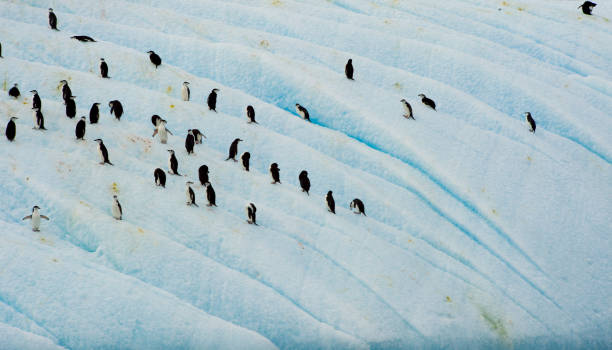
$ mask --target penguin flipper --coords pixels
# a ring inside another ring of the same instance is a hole
[[[41,218],[48,220],[50,220],[47,216],[43,215],[40,215]]]
[[[29,215],[25,217],[22,219],[22,221],[27,219],[31,219],[32,217],[32,215]]]

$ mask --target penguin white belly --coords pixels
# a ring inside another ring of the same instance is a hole
[[[166,143],[168,139],[168,134],[166,128],[161,125],[160,125],[158,133],[162,144],[166,144]]]
[[[189,186],[186,190],[186,194],[187,204],[191,204],[192,203],[190,194],[190,190]]]
[[[189,94],[187,88],[183,86],[182,91],[182,97],[183,101],[188,101],[189,99]]]
[[[121,213],[118,206],[116,201],[113,202],[112,210],[112,214],[115,219],[121,219]]]
[[[36,213],[34,213],[32,214],[31,223],[33,231],[39,231],[40,227],[41,219],[40,214]]]
[[[104,156],[102,150],[100,146],[98,146],[98,151],[100,156],[101,162],[104,162]]]

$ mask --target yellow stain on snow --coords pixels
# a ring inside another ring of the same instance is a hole
[[[393,85],[394,88],[398,90],[400,90],[404,87],[403,86],[400,82],[395,82]]]
[[[137,229],[140,234],[143,235],[144,235],[144,231],[145,232],[142,228],[139,228]]]
[[[119,190],[118,185],[116,182],[113,182],[111,186],[111,189],[112,193],[117,194],[119,194]]]
[[[172,104],[168,107],[173,108],[175,108],[175,106],[176,105]]]
[[[452,300],[449,296],[446,296],[445,300],[447,301],[445,302],[450,302],[448,303],[452,302]]]
[[[529,156],[528,155],[526,159],[530,162],[532,161],[532,158]]]
[[[270,47],[270,45],[269,41],[264,39],[259,42],[259,44],[261,47],[266,49]]]
[[[168,86],[166,90],[166,93],[171,93],[172,91],[172,87],[170,86]]]
[[[501,5],[505,6],[509,6],[509,5],[506,1],[502,1]]]
[[[497,215],[497,211],[494,209],[492,209],[492,213],[496,215]]]
[[[60,262],[59,261],[58,259],[54,258],[52,258],[52,261],[56,263]]]
[[[279,0],[272,0],[271,4],[274,6],[281,6],[284,4]]]

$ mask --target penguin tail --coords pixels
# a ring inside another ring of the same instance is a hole
[[[110,165],[113,166],[115,165],[109,161],[104,162],[108,164]]]

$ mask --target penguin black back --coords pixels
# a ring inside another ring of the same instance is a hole
[[[356,209],[358,210],[355,212],[353,213],[358,214],[362,214],[365,216],[366,216],[363,202],[360,199],[356,198],[350,203],[350,208],[352,209]]]
[[[201,144],[202,142],[202,138],[205,138],[205,136],[202,132],[197,129],[192,129],[192,133],[193,133],[195,139],[195,143],[197,144]]]
[[[32,107],[33,109],[37,108],[41,108],[41,100],[36,90],[33,90],[29,92],[31,92],[33,93],[32,102]]]
[[[104,59],[105,58],[101,58],[100,67],[100,73],[102,78],[109,78],[108,73],[108,66]]]
[[[152,115],[151,120],[152,124],[156,127],[157,127],[158,123],[162,118],[158,115]]]
[[[36,129],[42,130],[46,130],[45,126],[44,125],[44,117],[42,113],[40,108],[34,108],[36,121]]]
[[[352,59],[349,59],[345,67],[345,74],[348,80],[354,80],[353,77],[354,69],[352,63]]]
[[[120,119],[124,112],[123,107],[120,101],[116,100],[114,100],[109,102],[110,112],[112,114],[114,114],[117,120],[121,120]]]
[[[20,96],[20,91],[18,88],[18,84],[16,83],[15,82],[14,86],[9,89],[8,94],[11,98],[12,97],[16,99]]]
[[[435,102],[431,99],[427,97],[423,94],[420,94],[417,96],[421,97],[421,100],[423,104],[429,107],[434,110],[436,110],[436,106]]]
[[[94,124],[98,123],[99,119],[99,107],[98,107],[100,103],[93,103],[90,109],[89,115],[90,123],[90,124]]]
[[[249,203],[246,208],[247,214],[247,223],[255,225],[257,225],[256,220],[256,210],[257,210],[254,204],[253,203]]]
[[[305,108],[299,104],[296,103],[296,112],[305,120],[310,121],[309,114],[306,108]]]
[[[245,152],[241,155],[241,159],[242,165],[244,170],[248,172],[249,170],[250,157],[250,153],[249,152]]]
[[[216,113],[217,95],[217,91],[220,91],[216,88],[212,90],[207,99],[207,104],[209,108],[209,110],[215,111]]]
[[[54,13],[52,8],[49,8],[49,10],[48,19],[50,28],[54,30],[58,30],[57,27],[57,18],[55,14]]]
[[[97,41],[88,36],[84,35],[75,35],[77,36],[73,36],[70,38],[83,42],[95,42]]]
[[[165,188],[166,178],[165,172],[161,169],[160,168],[156,168],[154,171],[154,176],[155,182],[157,186],[160,186]]]
[[[272,184],[281,183],[280,178],[280,170],[277,163],[272,163],[270,166],[269,170],[273,181]]]
[[[185,143],[185,147],[188,154],[193,154],[194,152],[195,136],[194,138],[193,133],[191,129],[189,129],[186,138]]]
[[[248,123],[257,123],[255,119],[255,112],[253,106],[249,105],[246,108]]]
[[[169,154],[170,152],[169,163],[169,173],[171,174],[180,176],[181,174],[178,173],[178,161],[173,150],[168,150]]]
[[[598,5],[590,1],[586,1],[577,8],[581,8],[583,13],[586,15],[592,15],[592,11],[595,6],[597,6]]]
[[[5,134],[8,140],[12,142],[13,141],[14,141],[16,134],[16,125],[14,121],[14,120],[19,119],[16,117],[11,117],[8,123],[7,124],[5,131]]]
[[[72,98],[72,93],[67,81],[65,80],[63,80],[59,82],[63,84],[62,89],[62,97],[64,101],[65,102],[70,99],[71,96]]]
[[[325,198],[326,200],[328,209],[331,213],[336,214],[335,211],[335,200],[334,200],[332,191],[330,189],[327,194]]]
[[[72,119],[73,118],[76,116],[76,104],[74,100],[75,96],[72,96],[65,101],[65,109],[66,115],[67,117]]]
[[[530,132],[535,133],[536,127],[536,123],[534,119],[532,117],[530,112],[526,112],[525,115],[525,117],[530,129]]]
[[[206,192],[208,203],[209,201],[208,206],[217,206],[216,203],[216,195],[214,190],[210,182],[207,182],[205,186],[206,186]]]
[[[310,181],[308,177],[308,172],[305,170],[303,170],[299,175],[299,180],[302,191],[307,193],[307,195],[309,195],[309,191],[311,186]]]
[[[160,56],[158,55],[153,51],[148,51],[150,60],[155,66],[156,70],[158,66],[161,65],[162,61]]]
[[[198,172],[199,180],[201,185],[204,186],[208,181],[209,183],[209,170],[207,166],[208,165],[203,165],[199,167]]]
[[[227,159],[225,160],[233,159],[231,160],[237,161],[235,158],[238,152],[238,143],[242,141],[244,141],[238,138],[236,138],[231,144],[229,150],[229,154]]]
[[[84,140],[84,138],[86,130],[86,118],[84,115],[77,123],[75,129],[75,135],[77,140]]]

